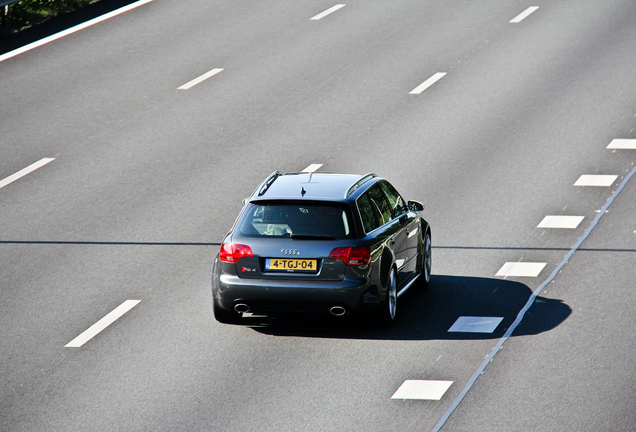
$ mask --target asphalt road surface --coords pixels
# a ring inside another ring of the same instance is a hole
[[[133,3],[118,2],[67,31],[0,54],[0,431],[636,431],[635,305],[636,243],[636,4],[633,0],[483,1],[284,1],[149,0]],[[287,321],[250,317],[243,326],[222,325],[213,320],[210,289],[212,260],[247,195],[271,171],[300,171],[316,163],[327,172],[375,173],[390,180],[407,198],[423,201],[433,237],[433,277],[429,290],[409,292],[399,299],[397,323],[387,330],[354,321],[309,317]]]

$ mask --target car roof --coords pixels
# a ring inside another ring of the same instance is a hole
[[[347,201],[349,197],[354,198],[354,192],[364,184],[372,180],[380,179],[374,174],[359,175],[353,174],[325,173],[290,173],[282,174],[275,172],[260,184],[251,197],[250,201],[265,200],[279,200],[300,199],[326,201]]]

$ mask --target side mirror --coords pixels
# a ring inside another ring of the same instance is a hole
[[[421,202],[415,201],[408,201],[408,206],[409,210],[416,212],[420,212],[424,210],[424,206]]]

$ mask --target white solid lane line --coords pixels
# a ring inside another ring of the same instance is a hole
[[[101,319],[66,345],[64,347],[80,347],[114,322],[139,303],[142,300],[127,300],[119,306]]]
[[[438,72],[410,92],[408,93],[414,95],[418,95],[420,94],[438,81],[446,75],[446,73],[444,72]]]
[[[344,5],[346,4],[337,4],[332,7],[328,9],[323,12],[312,17],[310,20],[319,20],[341,9],[346,6]]]
[[[216,68],[194,79],[178,88],[178,90],[187,90],[202,82],[223,71],[225,69],[221,68]]]
[[[519,23],[529,16],[531,14],[540,8],[537,6],[532,6],[528,8],[523,12],[508,22],[513,23]]]
[[[34,163],[27,167],[4,179],[0,181],[0,189],[17,180],[23,177],[56,159],[52,158],[44,158],[39,161]]]
[[[312,164],[310,165],[301,172],[305,173],[311,173],[315,172],[323,166],[323,164]]]
[[[151,2],[155,0],[141,0],[121,8],[96,18],[90,20],[83,23],[29,44],[4,54],[0,56],[0,62],[46,44],[96,24]]]

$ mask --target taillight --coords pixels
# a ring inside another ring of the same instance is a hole
[[[349,265],[364,265],[369,263],[370,259],[370,249],[366,247],[353,247],[349,259]]]
[[[346,263],[348,263],[349,257],[351,251],[351,247],[340,247],[342,248],[337,248],[333,249],[330,253],[329,258],[334,259],[338,259]]]
[[[370,249],[367,247],[342,247],[340,248],[336,248],[331,251],[329,258],[334,259],[338,259],[344,262],[349,265],[364,265],[369,263],[370,259]]]
[[[227,243],[223,243],[219,254],[219,258],[221,261],[233,263],[237,262],[240,258],[245,257],[249,257],[253,256],[253,252],[249,246],[241,244]]]

